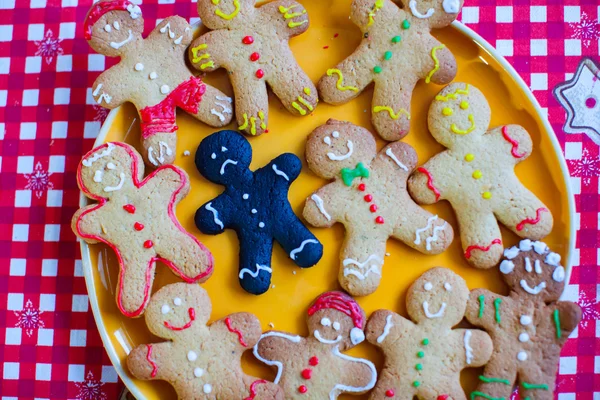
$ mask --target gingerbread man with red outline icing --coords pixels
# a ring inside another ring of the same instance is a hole
[[[198,285],[182,283],[166,285],[153,295],[145,315],[146,324],[151,332],[158,337],[168,340],[164,342],[138,345],[127,357],[127,365],[130,371],[136,378],[146,380],[165,380],[174,386],[179,399],[205,399],[284,400],[283,391],[274,383],[245,374],[241,366],[241,358],[244,352],[252,347],[260,337],[261,329],[258,319],[251,313],[234,313],[207,326],[211,311],[211,302],[206,291]]]
[[[185,64],[184,54],[192,38],[191,28],[185,20],[178,16],[169,17],[161,21],[145,40],[142,35],[144,25],[140,7],[127,0],[101,0],[93,5],[87,15],[84,27],[85,37],[91,47],[99,53],[111,57],[121,57],[120,62],[102,73],[93,84],[92,95],[99,104],[111,110],[128,101],[132,102],[138,109],[141,119],[142,144],[145,150],[144,158],[150,167],[173,163],[175,158],[177,125],[175,113],[177,106],[209,126],[221,127],[229,123],[232,117],[232,100],[220,91],[202,82],[201,78],[193,76]]]
[[[84,195],[98,202],[77,210],[72,220],[72,229],[78,237],[90,244],[101,242],[107,244],[116,254],[120,268],[116,294],[118,308],[126,317],[137,317],[143,313],[150,296],[157,261],[161,261],[185,282],[205,282],[213,272],[213,256],[193,235],[184,230],[176,218],[175,207],[188,194],[190,187],[188,176],[184,171],[172,165],[162,166],[144,179],[144,165],[140,155],[129,145],[117,142],[108,142],[92,150],[84,156],[77,170],[78,184]]]
[[[527,188],[521,183],[514,170],[515,166],[529,157],[532,151],[532,139],[523,127],[516,125],[506,125],[488,130],[491,118],[491,111],[484,95],[474,86],[463,83],[453,83],[442,90],[431,104],[428,114],[429,129],[434,138],[447,149],[433,157],[413,173],[408,182],[410,195],[420,204],[431,204],[441,200],[448,200],[454,209],[459,224],[464,255],[468,262],[478,268],[491,268],[499,263],[503,250],[499,221],[518,236],[538,240],[550,234],[553,224],[553,218],[548,208]]]

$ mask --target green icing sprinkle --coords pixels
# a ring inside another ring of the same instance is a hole
[[[484,295],[480,295],[478,298],[480,304],[478,317],[481,318],[483,317],[485,305],[485,297]]]
[[[424,353],[423,351],[419,351],[417,354],[418,359],[419,358],[423,358],[424,357]]]
[[[415,369],[418,371],[421,371],[423,368],[422,364],[419,363],[415,365]]]
[[[480,381],[487,383],[502,383],[506,385],[510,385],[510,382],[506,379],[496,378],[490,377],[486,377],[482,375],[480,375],[479,378]]]
[[[392,52],[390,51],[386,51],[384,54],[384,59],[386,60],[390,60],[392,57]]]
[[[561,325],[560,321],[559,310],[557,309],[555,309],[553,313],[553,318],[556,330],[556,337],[560,339],[561,337]]]
[[[502,301],[502,299],[501,298],[497,298],[494,300],[495,314],[495,318],[497,323],[500,324],[501,320],[500,311],[500,305]]]
[[[495,398],[485,393],[477,391],[473,391],[470,396],[471,400],[473,400],[477,397],[482,397],[489,400],[504,400],[506,399],[502,397],[500,398]]]
[[[429,344],[429,340],[428,338],[424,338],[422,341],[423,346],[424,345],[428,345]]]
[[[411,384],[415,387],[419,387],[420,386],[420,382],[419,381],[415,381]]]
[[[391,39],[392,43],[397,43],[401,41],[401,37],[399,36],[395,36]]]
[[[405,29],[405,30],[410,28],[410,23],[409,21],[405,19],[402,23],[402,28]]]
[[[549,390],[549,388],[547,384],[532,384],[525,382],[522,383],[523,388],[530,390],[530,389],[534,389]]]
[[[378,74],[382,72],[382,68],[379,66],[375,66],[373,70],[374,72],[374,73]]]

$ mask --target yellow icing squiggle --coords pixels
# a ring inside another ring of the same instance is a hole
[[[302,108],[299,104],[294,101],[292,104],[293,108],[294,108],[299,111],[299,112],[302,116],[306,115],[306,110]]]
[[[327,74],[328,76],[332,76],[335,74],[339,75],[336,84],[337,89],[341,91],[345,91],[350,90],[356,92],[358,91],[358,88],[353,86],[343,86],[343,76],[342,72],[338,69],[329,69],[327,70]]]
[[[203,54],[205,55],[199,56],[198,57],[198,52],[201,50],[205,49],[209,46],[206,44],[201,44],[191,49],[193,58],[191,62],[196,63],[203,59],[208,58],[210,58],[210,54],[208,53]]]
[[[455,99],[460,95],[468,95],[469,93],[469,84],[466,84],[465,88],[463,89],[457,89],[456,91],[445,96],[441,95],[437,95],[434,100],[446,102],[450,100],[451,99]]]
[[[434,61],[434,68],[430,71],[426,77],[425,81],[426,83],[430,83],[432,75],[439,70],[440,66],[439,60],[436,55],[436,51],[445,48],[445,45],[442,44],[442,45],[435,47],[431,50],[431,56]]]
[[[244,121],[243,124],[238,127],[238,129],[243,130],[247,128],[248,126],[248,121],[247,114],[245,113],[243,113],[243,117]]]
[[[310,103],[300,96],[297,97],[298,101],[305,106],[308,110],[313,111],[313,107]]]
[[[288,27],[290,28],[294,28],[298,26],[300,26],[304,24],[308,23],[308,20],[304,20],[300,22],[295,22],[291,21],[288,23]]]
[[[202,70],[206,68],[213,67],[214,67],[214,63],[213,61],[209,61],[206,63],[204,63],[200,65],[200,69]]]
[[[228,14],[223,13],[220,9],[215,9],[215,14],[223,19],[227,20],[231,20],[236,17],[240,10],[240,4],[239,0],[233,0],[233,2],[235,9],[232,13]],[[213,3],[214,5],[214,0]]]
[[[471,132],[475,129],[475,123],[473,114],[469,114],[468,118],[471,124],[471,125],[468,129],[464,130],[459,129],[456,125],[456,124],[453,123],[450,128],[454,134],[464,135],[467,134]]]
[[[252,117],[250,118],[251,128],[251,133],[252,135],[256,135],[256,127],[255,125],[256,117]]]
[[[300,6],[297,4],[291,6],[287,8],[283,6],[279,6],[279,11],[284,17],[286,19],[294,18],[294,17],[302,15],[307,13],[306,9],[301,12],[295,12],[289,13],[288,11],[292,10],[292,9]]]
[[[406,115],[406,119],[410,120],[410,115],[406,109],[400,108],[397,113],[394,113],[394,111],[391,107],[387,106],[376,106],[372,109],[374,113],[378,113],[383,111],[387,111],[390,117],[395,120],[399,119],[400,115],[402,114]]]
[[[382,8],[384,3],[384,0],[376,0],[375,5],[374,5],[372,10],[368,13],[368,16],[369,20],[367,26],[371,26],[374,22],[374,18],[373,18],[378,10]]]
[[[261,128],[261,129],[265,130],[267,127],[264,121],[264,113],[262,110],[258,112],[258,116],[261,122],[260,126]]]

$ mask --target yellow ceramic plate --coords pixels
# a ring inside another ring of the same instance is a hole
[[[330,229],[311,229],[324,245],[324,257],[315,267],[305,270],[296,267],[281,247],[275,246],[273,257],[273,287],[265,294],[256,297],[243,291],[238,284],[238,242],[233,230],[217,236],[202,235],[194,225],[193,217],[197,208],[220,193],[224,189],[203,179],[194,166],[194,153],[201,140],[215,130],[180,112],[178,116],[179,127],[176,165],[186,170],[191,178],[192,192],[178,205],[177,214],[183,226],[199,238],[212,252],[215,258],[215,273],[203,287],[208,290],[213,304],[212,319],[219,319],[232,312],[249,311],[258,316],[265,331],[271,323],[277,329],[306,335],[305,315],[308,304],[322,292],[338,288],[339,252],[345,230],[339,224]],[[523,125],[533,138],[534,148],[532,156],[516,167],[517,176],[550,208],[555,220],[553,232],[545,240],[552,249],[560,254],[567,268],[574,244],[573,201],[566,181],[568,175],[559,145],[538,104],[516,72],[480,37],[459,23],[433,33],[452,50],[458,61],[458,81],[471,83],[483,91],[492,107],[492,126],[511,123]],[[128,350],[137,345],[162,340],[149,334],[143,319],[129,319],[120,314],[115,302],[118,265],[114,254],[104,245],[89,246],[82,242],[82,257],[90,301],[105,347],[121,378],[138,399],[175,399],[174,390],[166,382],[134,380],[126,371],[125,358]],[[499,292],[506,292],[496,269],[481,271],[466,265],[458,237],[444,254],[428,257],[394,240],[388,241],[383,280],[374,294],[358,300],[368,315],[376,309],[385,308],[404,313],[406,288],[422,273],[433,266],[449,267],[465,278],[470,288],[486,287]],[[349,21],[350,0],[304,1],[311,18],[311,26],[307,33],[291,40],[291,47],[298,61],[314,82],[328,69],[353,52],[361,38],[360,30]],[[336,107],[321,103],[312,115],[293,118],[272,95],[270,99],[269,133],[249,140],[254,150],[251,169],[259,168],[283,152],[291,152],[303,159],[306,136],[329,118],[350,121],[373,130],[370,123],[371,88],[352,102]],[[443,149],[428,132],[426,122],[427,107],[441,87],[421,81],[414,91],[410,134],[403,140],[416,148],[420,164]],[[139,120],[135,109],[129,104],[111,112],[97,140],[97,145],[106,141],[125,141],[139,147]],[[312,174],[305,165],[300,177],[291,186],[289,199],[296,214],[301,215],[306,197],[326,182]],[[260,365],[248,351],[243,361],[246,372],[269,378],[275,376],[269,369]],[[451,223],[458,232],[455,216],[447,202],[426,207]],[[382,357],[371,345],[363,343],[349,353],[353,355],[367,356],[381,366]],[[159,265],[153,290],[178,279],[163,265]],[[205,79],[228,93],[233,93],[224,73],[220,71]],[[517,243],[517,237],[503,228],[502,234],[506,245]],[[473,372],[464,376],[465,389],[474,383]],[[191,156],[182,156],[189,149]]]

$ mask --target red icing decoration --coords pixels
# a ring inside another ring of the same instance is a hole
[[[131,4],[128,0],[113,0],[112,1],[100,2],[96,3],[92,8],[88,14],[86,19],[84,23],[84,38],[87,40],[91,40],[92,32],[92,27],[102,16],[111,11],[127,11],[127,6]]]
[[[540,222],[542,212],[549,212],[549,211],[546,207],[541,207],[536,210],[536,217],[535,219],[529,218],[527,218],[522,221],[518,224],[516,225],[516,229],[519,231],[523,230],[525,224],[530,224],[534,225]]]
[[[247,345],[245,341],[244,340],[243,335],[241,331],[233,328],[231,324],[231,320],[228,316],[224,321],[229,331],[236,334],[238,337],[239,342],[242,346],[247,347]]]
[[[358,185],[358,190],[360,191],[364,191],[366,187],[367,186],[363,183],[362,183]]]
[[[519,154],[517,150],[518,150],[519,143],[511,137],[509,135],[507,131],[507,126],[503,126],[501,131],[504,138],[507,141],[512,145],[511,153],[514,158],[520,158],[524,157],[526,153]]]
[[[334,309],[343,313],[352,318],[355,327],[362,329],[364,325],[363,315],[361,309],[353,298],[341,292],[334,291],[330,292],[327,292],[318,297],[308,311],[308,315],[311,316],[318,311],[324,309]]]
[[[310,379],[312,374],[312,370],[307,368],[302,371],[301,374],[304,379]]]
[[[151,357],[152,355],[152,345],[150,344],[146,344],[147,348],[147,354],[146,358],[148,362],[149,362],[153,369],[152,368],[151,376],[152,378],[156,377],[158,368],[157,365],[154,360],[153,361]]]
[[[253,43],[254,41],[253,37],[251,36],[246,36],[242,39],[242,43],[246,45],[249,45]]]
[[[329,48],[328,44],[327,46],[324,46],[323,49],[328,49]]]
[[[150,240],[146,240],[143,245],[145,247],[143,248],[150,249],[154,245],[152,241]]]
[[[588,97],[585,102],[586,106],[586,107],[590,108],[594,108],[597,102],[595,98],[591,97]]]
[[[309,364],[312,366],[317,366],[319,364],[319,360],[318,357],[314,356],[309,359]]]
[[[260,56],[261,55],[257,52],[253,52],[250,56],[250,58],[249,56],[250,61],[254,62],[258,60],[259,60]]]
[[[364,200],[367,202],[371,202],[373,198],[374,197],[370,194],[368,194],[364,196]]]
[[[78,185],[86,196],[98,202],[95,206],[82,212],[76,222],[77,235],[83,238],[92,239],[106,244],[114,251],[118,259],[120,271],[118,284],[117,305],[122,314],[130,318],[139,316],[143,311],[148,301],[152,279],[153,264],[160,260],[183,280],[188,283],[194,283],[211,274],[213,270],[214,259],[210,252],[196,237],[185,231],[175,216],[174,208],[176,200],[187,183],[187,176],[183,171],[172,165],[166,165],[156,169],[142,181],[138,181],[138,158],[130,147],[118,142],[113,142],[113,146],[118,146],[128,154],[131,160],[131,174],[134,186],[139,189],[149,182],[158,174],[166,170],[170,170],[179,176],[180,185],[172,194],[167,209],[169,217],[176,227],[184,234],[191,238],[196,244],[207,256],[209,261],[207,269],[196,276],[185,275],[172,261],[159,257],[153,257],[148,263],[146,270],[146,281],[144,289],[144,299],[142,305],[136,310],[132,312],[126,311],[123,306],[122,297],[124,284],[122,278],[125,267],[121,253],[117,246],[102,236],[84,233],[79,225],[86,215],[94,212],[106,205],[107,199],[90,193],[82,179],[82,163],[78,165],[77,176]],[[103,144],[84,155],[83,159],[87,159],[91,155],[106,148],[109,144]],[[131,210],[135,211],[135,206],[126,204],[123,208],[127,211]]]
[[[258,69],[255,74],[258,79],[259,77],[259,79],[264,77],[264,71],[262,69]]]
[[[449,395],[443,394],[441,396],[440,394],[437,398],[437,400],[445,400],[449,399]]]
[[[386,397],[390,397],[390,398],[394,396],[395,394],[394,390],[390,389],[388,389],[385,393]]]
[[[308,389],[307,388],[305,385],[301,385],[298,389],[299,392],[303,394],[307,392]]]
[[[465,256],[468,260],[471,256],[471,254],[473,250],[478,250],[486,252],[490,250],[491,246],[497,244],[501,245],[502,243],[501,239],[497,238],[499,239],[494,239],[491,243],[491,244],[485,247],[477,245],[473,245],[468,247],[465,251]]]
[[[370,211],[374,213],[375,212],[376,212],[378,208],[376,204],[372,204],[370,207]]]
[[[181,331],[189,328],[194,321],[195,319],[195,312],[194,308],[190,307],[188,310],[189,318],[190,316],[190,321],[188,322],[184,325],[180,327],[177,327],[172,325],[167,321],[163,322],[165,327],[171,330],[176,331]]]
[[[251,384],[250,389],[250,396],[245,398],[244,400],[251,400],[255,399],[256,393],[257,395],[256,386],[259,384],[266,384],[267,382],[266,380],[262,379],[255,381]]]
[[[428,179],[427,184],[428,188],[435,194],[435,197],[436,201],[439,200],[440,195],[441,195],[439,191],[433,184],[433,178],[431,174],[428,170],[423,167],[420,167],[416,169],[422,173],[426,175]]]
[[[136,208],[135,206],[131,204],[126,204],[128,205],[124,205],[123,208],[124,210],[131,214],[134,214],[136,210]]]
[[[379,216],[377,218],[376,216],[375,222],[378,224],[383,224],[384,222],[384,221],[383,217]]]
[[[144,229],[144,225],[138,222],[137,221],[134,225],[134,229],[137,231],[140,231]]]
[[[170,133],[174,132],[179,128],[176,124],[176,106],[191,114],[197,114],[198,110],[198,106],[206,90],[206,85],[203,84],[201,78],[192,76],[188,80],[181,83],[159,103],[155,105],[146,107],[140,110],[142,136],[144,139],[158,132],[163,133]]]

